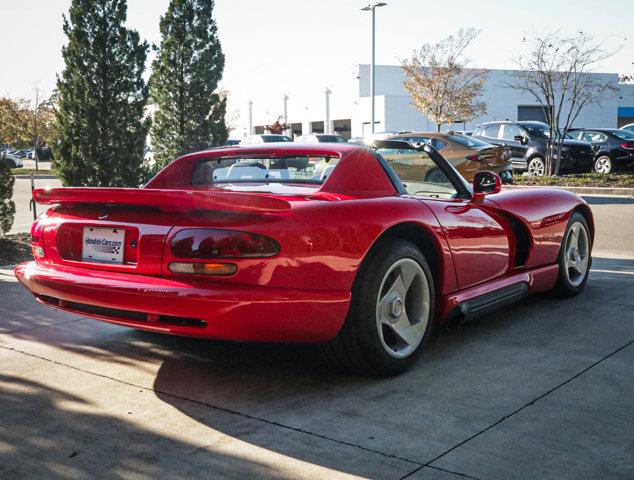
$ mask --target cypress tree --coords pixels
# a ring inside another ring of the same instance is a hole
[[[202,150],[225,142],[228,133],[225,123],[226,97],[216,92],[224,67],[224,57],[217,34],[217,26],[212,16],[214,0],[171,0],[167,12],[160,20],[161,42],[157,49],[157,56],[153,63],[153,73],[150,81],[152,102],[156,105],[151,132],[154,158],[159,168],[181,155],[189,152]]]
[[[11,171],[4,161],[0,158],[0,237],[11,229],[14,220],[15,210],[15,205],[12,200],[13,190],[15,179],[12,174]]]
[[[138,32],[125,28],[127,13],[127,0],[72,0],[68,17],[64,16],[64,30],[69,42],[61,49],[66,66],[57,80],[59,102],[56,114],[56,138],[53,144],[55,164],[63,184],[77,186],[139,186],[143,177],[142,164],[150,120],[143,116],[150,89],[143,78],[148,48],[146,41],[141,42]]]

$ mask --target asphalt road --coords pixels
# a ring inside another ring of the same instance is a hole
[[[451,331],[439,330],[433,335],[419,362],[408,373],[392,379],[365,378],[329,372],[311,347],[210,342],[140,332],[90,320],[41,306],[16,282],[10,270],[0,270],[0,478],[148,478],[315,479],[354,478],[426,480],[492,479],[634,479],[634,381],[634,231],[634,199],[590,199],[597,218],[596,258],[586,290],[579,298],[564,300],[538,296]]]

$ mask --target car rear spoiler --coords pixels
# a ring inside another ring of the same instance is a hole
[[[59,204],[64,205],[84,205],[91,204],[154,207],[167,212],[181,212],[204,209],[258,213],[279,213],[289,211],[291,207],[290,203],[285,200],[263,194],[253,193],[186,190],[149,189],[123,188],[69,187],[63,188],[34,189],[33,198],[36,203],[51,205]]]

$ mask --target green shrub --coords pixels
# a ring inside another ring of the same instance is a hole
[[[0,236],[9,231],[13,224],[15,212],[15,205],[12,200],[13,192],[13,188],[15,180],[11,173],[11,170],[2,162],[0,162]]]

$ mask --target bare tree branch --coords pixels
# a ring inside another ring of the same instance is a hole
[[[486,104],[479,100],[488,76],[485,70],[467,68],[468,60],[464,55],[464,51],[479,34],[478,30],[471,28],[461,29],[456,33],[434,44],[426,44],[412,54],[411,59],[402,61],[401,65],[405,78],[404,87],[412,97],[414,106],[436,124],[437,132],[443,124],[451,124],[457,121],[467,121],[482,115],[486,114]]]
[[[609,50],[605,48],[606,39],[598,41],[582,32],[569,36],[563,36],[557,31],[534,37],[529,44],[531,48],[528,54],[521,55],[514,60],[520,69],[512,76],[515,78],[505,86],[529,93],[542,107],[549,126],[550,137],[546,165],[546,174],[558,175],[561,163],[563,145],[562,141],[584,108],[590,104],[602,102],[607,95],[616,93],[618,87],[614,82],[593,74],[593,68],[600,62],[616,54],[620,48]]]

